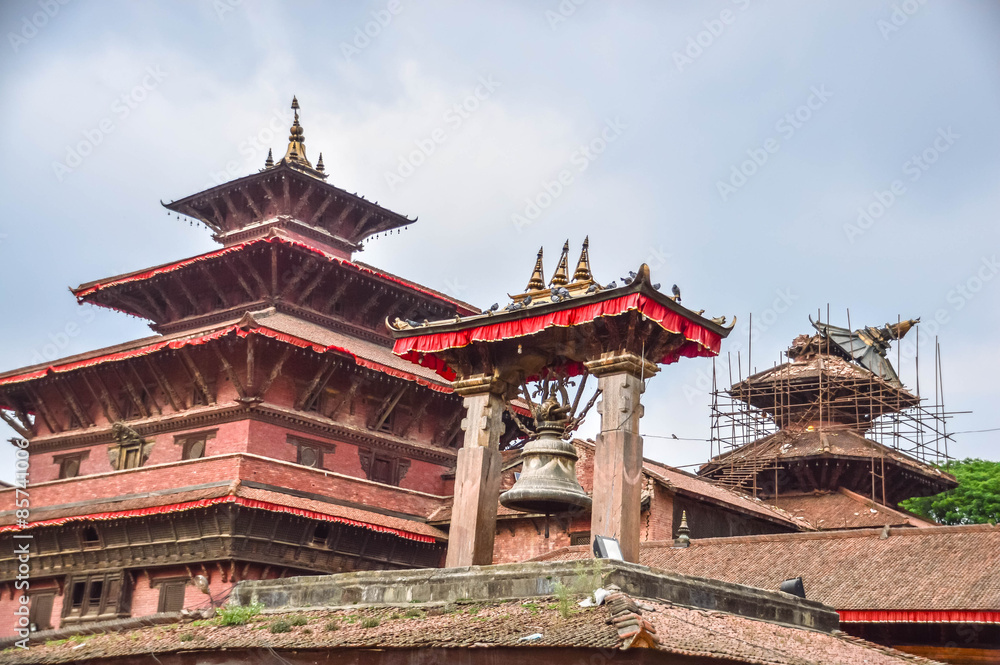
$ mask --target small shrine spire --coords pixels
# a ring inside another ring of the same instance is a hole
[[[687,521],[686,510],[682,511],[682,516],[680,524],[677,530],[677,535],[674,541],[673,547],[682,548],[690,547],[690,530]]]
[[[294,116],[293,123],[290,129],[289,145],[283,160],[290,163],[294,163],[312,168],[311,164],[306,157],[305,147],[304,130],[299,121],[299,103],[294,95],[291,106],[294,112]]]
[[[319,153],[318,161],[317,162],[316,169],[320,172],[324,172],[325,170],[322,153]]]
[[[545,285],[543,269],[543,247],[540,247],[538,252],[534,269],[525,291],[531,291],[544,289]]]
[[[564,245],[556,270],[550,282],[550,286],[564,286],[569,282],[568,267],[568,263],[569,241],[567,240]]]
[[[589,236],[587,236],[584,241],[582,249],[573,278],[573,282],[582,281],[590,281],[593,279],[589,259]]]
[[[274,165],[273,157],[271,148],[269,149],[267,157],[265,163],[265,168],[272,168]]]

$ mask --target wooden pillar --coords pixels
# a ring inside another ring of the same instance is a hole
[[[481,375],[455,382],[455,392],[464,397],[466,415],[461,424],[464,434],[464,444],[458,453],[453,506],[446,563],[446,567],[460,567],[492,564],[502,463],[498,442],[503,431],[502,415],[505,408],[495,380],[491,377]]]
[[[638,562],[639,556],[643,447],[639,431],[639,421],[643,414],[640,396],[644,389],[643,381],[658,372],[657,366],[631,353],[610,352],[603,354],[600,359],[586,362],[587,369],[597,377],[602,394],[597,408],[601,418],[601,430],[596,439],[593,478],[593,497],[591,537],[599,535],[618,539],[625,562]]]

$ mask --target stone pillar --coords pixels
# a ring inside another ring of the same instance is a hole
[[[593,478],[593,498],[591,536],[601,535],[618,539],[625,561],[638,562],[639,554],[643,446],[639,431],[639,421],[643,414],[640,396],[644,389],[643,380],[651,377],[658,371],[658,367],[634,354],[617,352],[609,352],[586,364],[588,371],[597,377],[602,394],[597,408],[601,418],[601,427],[596,439]]]
[[[452,515],[446,561],[446,567],[460,567],[492,564],[502,463],[499,448],[499,440],[503,430],[502,418],[504,407],[497,382],[491,377],[481,375],[455,382],[455,392],[463,397],[466,414],[461,426],[464,431],[464,444],[458,453]]]

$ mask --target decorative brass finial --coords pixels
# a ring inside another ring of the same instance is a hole
[[[674,547],[678,547],[685,548],[689,546],[691,540],[689,535],[690,531],[687,523],[686,510],[682,512],[682,517],[681,522],[677,530],[677,536],[674,541]]]
[[[555,274],[553,276],[549,286],[564,286],[569,282],[568,269],[568,263],[569,241],[567,240],[564,245]]]
[[[267,157],[265,163],[265,168],[272,168],[274,165],[274,163],[271,149],[269,149]]]
[[[319,153],[318,161],[317,162],[316,169],[321,172],[324,172],[325,170],[322,153]]]
[[[584,241],[582,249],[575,272],[573,276],[573,281],[590,281],[593,279],[590,266],[589,257],[589,236],[587,236]]]
[[[290,129],[289,144],[285,157],[285,161],[297,163],[312,168],[311,163],[307,160],[305,149],[304,130],[300,124],[298,112],[300,107],[296,97],[294,95],[291,107],[294,112],[294,116],[293,123]]]
[[[546,288],[545,287],[543,268],[543,248],[539,248],[534,269],[525,291],[532,291]]]

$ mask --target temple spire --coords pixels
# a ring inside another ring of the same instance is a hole
[[[265,163],[265,168],[272,168],[274,165],[273,157],[271,148],[269,149],[267,157]]]
[[[589,236],[587,236],[584,241],[582,249],[573,278],[573,282],[582,281],[591,281],[593,277],[590,266],[589,255]]]
[[[543,289],[545,286],[543,268],[543,248],[539,248],[534,269],[526,289],[527,292]]]
[[[318,161],[317,162],[316,169],[320,172],[324,172],[325,170],[322,153],[319,153]]]
[[[283,161],[306,166],[312,168],[311,163],[307,160],[305,149],[304,130],[300,124],[298,112],[300,107],[296,97],[294,95],[291,106],[294,112],[294,116],[293,123],[290,129],[289,144]]]
[[[569,282],[568,267],[568,263],[569,241],[567,240],[564,245],[556,270],[550,282],[550,286],[564,286]]]

